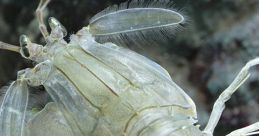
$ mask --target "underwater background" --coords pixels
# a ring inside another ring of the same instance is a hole
[[[194,101],[197,107],[199,121],[202,129],[207,122],[214,102],[219,95],[232,81],[239,71],[245,64],[249,60],[259,55],[259,0],[174,0],[175,4],[174,7],[184,13],[188,18],[188,22],[184,28],[173,37],[165,45],[144,45],[140,47],[128,47],[148,57],[164,67],[170,74],[172,78]],[[252,75],[244,85],[242,85],[227,104],[219,123],[215,131],[215,136],[219,136],[224,135],[234,130],[259,121],[259,66],[251,71]],[[0,41],[9,43],[19,45],[19,35],[24,34],[29,36],[33,42],[44,44],[43,38],[40,33],[37,22],[34,16],[34,12],[38,5],[39,1],[35,0],[0,0]],[[52,0],[46,12],[47,17],[52,16],[56,18],[67,28],[68,34],[74,34],[83,27],[87,25],[90,18],[108,6],[127,1],[125,0]],[[17,71],[29,67],[33,67],[34,63],[24,59],[18,54],[7,51],[0,50],[0,87],[4,86],[16,79]],[[40,92],[37,97],[41,98],[42,104],[47,98],[42,87]],[[65,40],[69,41],[68,35]]]

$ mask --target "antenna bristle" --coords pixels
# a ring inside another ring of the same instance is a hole
[[[116,43],[118,45],[123,45],[130,46],[135,45],[139,46],[148,45],[160,45],[161,43],[165,44],[170,41],[170,39],[174,37],[175,33],[182,29],[183,25],[187,23],[186,17],[181,12],[179,9],[175,8],[173,2],[168,0],[158,0],[154,1],[140,0],[132,0],[132,1],[109,7],[96,15],[90,20],[89,27],[89,31],[97,41],[101,43],[110,42]]]

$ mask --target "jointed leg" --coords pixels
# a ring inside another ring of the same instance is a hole
[[[259,134],[259,131],[255,131],[258,130],[259,130],[259,122],[255,123],[246,127],[236,130],[227,135],[228,136],[247,136],[252,135]]]
[[[241,70],[237,76],[234,80],[229,86],[229,87],[225,89],[216,101],[213,107],[213,109],[208,123],[206,127],[203,132],[205,134],[203,135],[212,136],[213,134],[213,132],[218,122],[223,111],[225,107],[225,102],[229,100],[230,99],[232,94],[248,79],[250,75],[249,70],[252,67],[259,64],[259,57],[248,62]]]
[[[51,0],[40,0],[40,2],[36,10],[36,17],[39,23],[39,28],[42,34],[45,39],[47,38],[49,34],[47,30],[47,28],[44,22],[44,17],[43,13],[46,7],[50,1]]]

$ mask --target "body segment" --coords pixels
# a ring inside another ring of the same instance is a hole
[[[179,91],[179,87],[175,85],[168,75],[164,71],[159,71],[161,68],[157,70],[159,72],[148,73],[149,77],[138,76],[145,73],[140,73],[145,69],[149,68],[156,69],[157,64],[155,64],[153,68],[150,64],[146,66],[136,64],[132,65],[136,68],[134,70],[128,70],[126,74],[118,70],[124,70],[127,65],[121,66],[122,64],[115,65],[111,64],[106,65],[108,61],[117,61],[113,60],[116,54],[110,53],[114,56],[105,56],[101,58],[82,49],[79,44],[72,43],[66,47],[53,58],[54,65],[78,90],[77,90],[95,109],[99,113],[95,113],[98,118],[97,126],[93,133],[95,135],[107,134],[119,135],[128,134],[129,132],[128,127],[133,127],[135,118],[142,118],[142,112],[151,111],[157,114],[167,115],[167,118],[171,118],[176,120],[184,113],[185,115],[181,118],[196,118],[196,114],[195,107],[192,107],[192,101],[186,94]],[[96,52],[102,52],[102,46],[107,46],[95,42],[96,45],[91,45],[92,49],[97,45]],[[107,47],[110,51],[118,52],[119,47],[114,45]],[[134,59],[143,59],[138,62],[146,63],[144,57],[139,55],[139,57]],[[163,74],[154,75],[160,72],[164,72]],[[121,56],[121,60],[127,61]],[[157,118],[152,119],[148,118],[151,121],[157,119]],[[128,61],[129,65],[134,63]],[[103,59],[107,59],[107,61],[102,61]],[[140,69],[140,71],[136,71],[136,69]],[[159,93],[156,89],[160,89]]]

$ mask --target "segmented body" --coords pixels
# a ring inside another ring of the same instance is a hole
[[[44,87],[56,102],[62,105],[67,120],[75,135],[89,135],[93,136],[110,135],[114,136],[127,135],[131,136],[140,135],[168,135],[174,131],[178,131],[194,124],[196,116],[196,109],[193,102],[171,79],[168,73],[160,66],[154,62],[134,52],[111,43],[101,44],[97,43],[88,31],[88,29],[83,29],[76,35],[71,36],[71,42],[67,45],[52,45],[55,47],[60,47],[56,51],[51,61],[53,65],[50,71],[47,79],[43,83]]]
[[[171,4],[162,0],[155,1],[149,5],[142,0],[135,0],[129,3],[124,3],[119,6],[113,6],[96,15],[90,22],[89,26],[82,29],[75,35],[71,35],[69,44],[63,38],[67,33],[64,27],[54,18],[49,18],[49,24],[52,32],[49,34],[43,21],[42,11],[47,5],[50,0],[41,0],[36,13],[40,24],[40,29],[47,43],[45,47],[31,42],[26,36],[21,36],[20,41],[21,47],[19,48],[6,43],[0,42],[0,49],[7,49],[11,51],[19,52],[24,58],[32,60],[38,63],[33,69],[28,68],[18,72],[17,80],[11,84],[7,91],[0,108],[0,136],[93,136],[212,136],[214,130],[225,107],[225,103],[237,89],[250,75],[248,71],[251,67],[259,64],[259,59],[257,58],[248,62],[242,69],[238,75],[231,84],[219,97],[215,103],[211,116],[207,125],[202,132],[196,125],[197,121],[196,109],[195,105],[189,96],[179,87],[173,82],[168,72],[155,62],[128,49],[113,44],[123,45],[131,43],[136,44],[143,44],[156,43],[166,36],[173,34],[177,27],[181,25],[185,20],[182,15],[167,6]],[[30,87],[35,87],[43,85],[50,96],[53,102],[48,103],[43,110],[33,113],[32,109],[28,109],[29,93],[32,91]],[[245,128],[233,132],[229,135],[245,135],[258,134],[258,122]],[[109,41],[114,43],[107,43]]]
[[[122,4],[118,6],[114,6],[106,9],[92,18],[88,27],[83,28],[76,34],[71,36],[69,44],[62,39],[67,33],[64,27],[54,18],[49,19],[50,23],[51,33],[49,34],[43,21],[42,10],[45,8],[49,1],[42,0],[36,12],[40,25],[40,29],[47,43],[44,47],[40,45],[33,43],[25,36],[21,36],[20,41],[21,46],[20,50],[7,44],[0,48],[6,48],[20,53],[24,58],[32,60],[38,63],[33,69],[29,69],[21,70],[18,74],[18,78],[8,89],[0,109],[0,126],[1,136],[16,136],[24,135],[28,136],[41,135],[46,135],[46,130],[48,130],[47,135],[102,136],[120,136],[122,135],[133,136],[139,135],[144,136],[155,136],[159,135],[163,136],[172,135],[192,135],[192,131],[198,134],[202,133],[197,128],[193,126],[196,122],[197,115],[195,105],[189,96],[179,87],[173,82],[168,72],[159,65],[145,57],[127,49],[113,44],[116,43],[123,45],[133,42],[128,37],[133,37],[135,45],[142,44],[155,44],[159,39],[164,39],[165,35],[174,34],[176,28],[185,21],[184,17],[170,6],[171,2],[160,1],[147,3],[141,0]],[[27,109],[29,86],[41,86],[42,84],[55,103],[49,104],[41,111],[35,115],[31,115],[31,111]],[[113,43],[107,43],[110,39]],[[187,128],[189,131],[181,131]],[[62,130],[67,128],[66,133]],[[151,38],[145,38],[145,35]],[[138,12],[138,16],[134,15]]]

